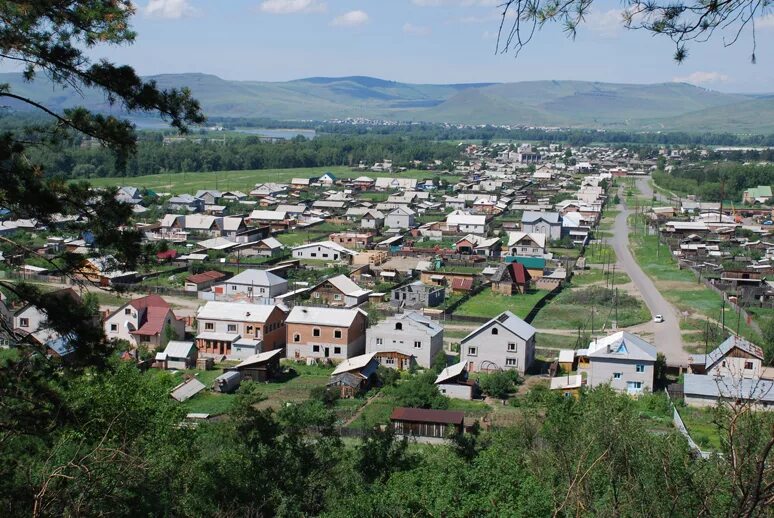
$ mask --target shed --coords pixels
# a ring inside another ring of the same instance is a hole
[[[273,350],[250,356],[232,369],[240,373],[242,379],[249,379],[253,381],[266,381],[275,377],[280,373],[280,359],[283,352],[282,348]]]
[[[463,433],[464,423],[464,413],[459,411],[399,407],[394,409],[390,417],[391,425],[396,434],[410,436],[438,438],[447,438],[450,433]]]
[[[166,369],[182,369],[193,368],[196,364],[198,351],[193,342],[185,341],[169,341],[163,353],[157,353],[156,362],[163,362]]]
[[[237,371],[228,371],[215,378],[212,389],[217,392],[226,393],[232,393],[240,386],[241,380],[241,374]]]

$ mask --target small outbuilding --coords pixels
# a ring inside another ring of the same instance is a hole
[[[183,341],[174,341],[169,341],[164,351],[156,354],[155,360],[158,367],[165,369],[177,369],[182,370],[196,367],[198,351],[193,342]]]
[[[467,365],[465,362],[461,362],[445,368],[438,376],[435,383],[440,393],[448,397],[466,400],[471,400],[474,396],[476,385],[475,381],[468,379]]]
[[[464,433],[464,413],[459,411],[399,407],[394,409],[390,417],[391,426],[396,434],[405,436],[424,437],[444,439],[453,433]]]
[[[273,350],[250,356],[234,367],[232,370],[239,372],[242,379],[247,379],[258,382],[268,381],[278,376],[281,371],[280,362],[280,358],[282,357],[283,349]]]
[[[237,371],[226,371],[214,380],[212,389],[217,392],[226,393],[232,393],[238,389],[241,383],[241,374]]]

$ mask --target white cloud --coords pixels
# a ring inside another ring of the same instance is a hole
[[[188,0],[149,0],[149,1],[143,12],[150,17],[169,19],[177,19],[198,15],[200,11],[191,5]]]
[[[774,29],[774,13],[770,13],[763,16],[755,20],[755,25],[756,29]]]
[[[336,17],[332,20],[331,24],[335,26],[352,27],[360,26],[368,23],[369,17],[367,13],[361,10],[353,10]]]
[[[615,9],[597,12],[593,11],[589,12],[585,17],[584,22],[578,27],[582,30],[584,27],[596,34],[608,38],[617,37],[624,27],[623,11]]]
[[[419,26],[408,22],[403,25],[403,33],[419,36],[426,36],[430,35],[432,31],[430,27],[426,26]]]
[[[412,4],[422,7],[456,6],[469,7],[491,7],[500,6],[503,2],[503,0],[412,0]]]
[[[727,75],[717,72],[696,71],[686,76],[674,77],[672,82],[682,82],[697,85],[726,82],[730,79]]]
[[[293,14],[302,13],[323,12],[328,8],[325,3],[318,0],[264,0],[258,7],[258,11],[271,14]]]

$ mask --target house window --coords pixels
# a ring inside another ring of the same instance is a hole
[[[237,290],[237,286],[235,285],[231,285],[231,289],[232,291],[236,291]]]
[[[639,373],[643,373],[644,371],[644,365],[642,364],[636,364],[635,369],[636,372]]]
[[[313,331],[313,336],[315,337],[319,337],[321,336],[321,332],[319,328],[314,328]]]
[[[471,356],[476,356],[477,354],[477,348],[475,347],[469,347],[468,350],[468,355]]]
[[[389,365],[393,365],[395,363],[395,359],[393,358],[387,358],[385,361],[385,363]]]
[[[320,297],[320,293],[318,292],[316,292],[313,294],[314,298],[319,299]]]
[[[517,366],[518,363],[516,358],[506,358],[506,363],[505,361],[506,366]]]
[[[144,343],[146,343],[150,342],[150,337],[147,335],[142,335],[140,341]]]
[[[507,350],[510,352],[516,352],[517,348],[515,343],[508,343],[507,346]]]
[[[29,319],[27,318],[21,318],[20,321],[20,327],[29,327]]]
[[[334,347],[334,354],[341,354],[341,347]]]
[[[395,330],[402,330],[402,323],[399,322],[395,324]]]
[[[118,325],[116,324],[111,324],[110,327],[111,332],[116,332],[118,329]]]
[[[125,308],[125,310],[124,314],[126,315],[130,315],[131,313],[131,309],[129,308]]]
[[[414,341],[414,348],[421,348],[422,346],[422,345],[421,341]]]
[[[312,347],[313,352],[318,353],[319,353],[320,349],[320,346],[318,345],[313,345],[313,349]]]
[[[494,327],[493,329],[492,327],[491,334],[494,335],[498,335],[499,331],[498,328]]]
[[[753,362],[749,361],[746,361],[745,364],[744,368],[747,370],[752,370],[753,368]]]
[[[334,300],[338,301],[341,300],[341,295],[339,294],[334,294]]]
[[[381,338],[376,338],[376,345],[382,345],[383,343],[383,339]]]
[[[312,256],[310,257],[316,257],[317,255],[317,254],[313,252],[314,253],[309,254]]]
[[[205,330],[210,331],[214,330],[214,323],[208,322],[206,323],[205,324]]]
[[[300,342],[300,335],[296,333],[296,334],[293,335],[293,341],[296,342]]]
[[[248,325],[247,327],[246,325],[246,334],[249,334],[247,335],[253,334],[253,331],[254,329],[252,325]],[[269,331],[271,331],[271,323],[269,326]]]
[[[248,293],[252,293],[253,292],[253,288],[254,287],[250,286],[246,288]]]
[[[622,377],[622,373],[618,372],[617,372],[613,374],[613,379],[621,379]]]
[[[227,330],[229,331],[227,332],[235,332],[237,331],[237,327],[236,324],[228,324]]]
[[[339,340],[342,336],[342,331],[337,329],[338,330],[334,330],[334,338],[339,338]]]

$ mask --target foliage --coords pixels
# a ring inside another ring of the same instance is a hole
[[[310,393],[310,399],[321,402],[325,407],[330,408],[334,406],[336,402],[340,397],[340,391],[334,387],[320,386],[311,388]]]
[[[449,400],[439,392],[437,387],[434,383],[437,376],[434,371],[430,370],[416,375],[410,379],[400,382],[396,386],[384,392],[394,399],[396,406],[418,408],[425,408],[444,409],[448,407]]]
[[[480,375],[478,379],[479,386],[482,392],[487,395],[499,399],[506,399],[510,394],[516,390],[516,387],[521,381],[517,372],[513,370],[505,370]]]

